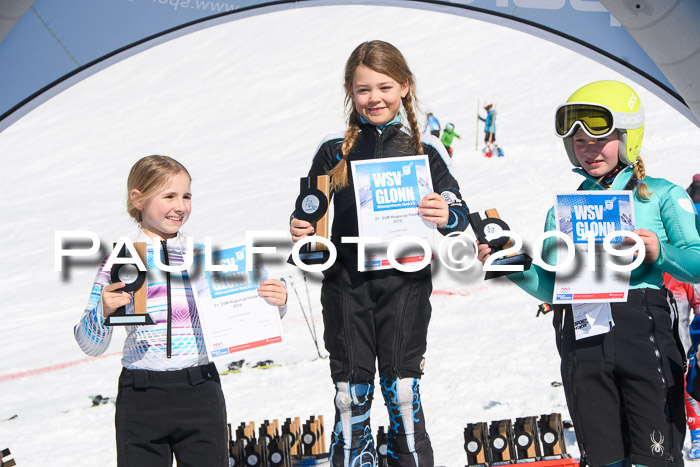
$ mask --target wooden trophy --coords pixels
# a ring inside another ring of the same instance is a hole
[[[276,418],[268,428],[268,433],[272,438],[268,451],[268,456],[267,460],[269,466],[292,467],[291,447],[290,438],[286,436],[280,436],[279,422]]]
[[[505,236],[488,240],[486,235],[499,233],[504,230],[510,230],[508,225],[501,219],[496,209],[490,209],[485,211],[487,217],[482,219],[478,213],[473,213],[469,215],[469,221],[478,241],[483,244],[488,244],[492,251],[491,256],[500,250],[512,247],[513,245],[509,237]],[[507,265],[522,265],[524,270],[529,270],[533,259],[527,254],[521,253],[519,254],[512,254],[495,260],[491,263],[496,266]],[[485,280],[494,278],[513,273],[510,271],[486,271]]]
[[[542,455],[540,440],[538,436],[537,423],[537,418],[533,416],[529,417],[517,418],[514,425],[514,437],[517,462],[531,462]]]
[[[319,448],[320,440],[318,423],[314,416],[311,416],[302,427],[303,430],[301,438],[303,449],[303,454],[310,457],[319,454]]]
[[[515,459],[515,454],[513,444],[513,431],[511,419],[492,421],[489,430],[489,446],[491,453],[491,466],[509,464],[514,463]]]
[[[542,460],[558,459],[568,457],[566,450],[566,446],[562,421],[560,413],[551,413],[553,414],[541,415],[538,425],[543,448]]]
[[[235,433],[236,437],[235,442],[230,435],[229,442],[229,462],[230,466],[240,466],[249,465],[246,459],[250,451],[254,451],[255,444],[254,431],[254,426],[251,421],[249,424],[241,423],[237,428]],[[251,461],[255,461],[258,457],[254,456]]]
[[[260,449],[261,445],[255,437],[255,426],[253,422],[249,422],[243,430],[244,438],[250,441],[245,445],[242,465],[251,467],[256,466],[261,466],[263,457],[261,454]]]
[[[378,467],[388,467],[388,443],[387,434],[384,427],[380,426],[378,429],[376,440],[376,450],[378,458]]]
[[[16,466],[16,463],[14,459],[13,459],[10,451],[9,448],[6,448],[1,451],[2,458],[0,458],[0,467],[11,467]]]
[[[294,217],[310,222],[314,229],[314,235],[325,238],[329,238],[329,207],[330,177],[326,175],[312,177],[305,177],[300,179],[300,193],[296,201],[296,206]],[[330,253],[326,246],[319,242],[310,242],[301,247],[298,255],[304,264],[323,264],[330,258]]]
[[[293,422],[291,418],[287,418],[282,426],[282,437],[287,439],[289,443],[291,456],[295,459],[301,458],[301,450],[300,439],[301,435],[300,420],[297,416]]]
[[[151,325],[155,323],[151,317],[146,311],[146,295],[147,291],[146,282],[147,271],[133,271],[137,267],[133,264],[127,264],[119,263],[113,265],[111,271],[111,283],[123,282],[127,285],[120,290],[132,293],[133,297],[134,314],[127,314],[125,306],[118,308],[116,312],[105,318],[104,324],[107,326],[120,326]],[[142,242],[137,242],[133,244],[144,265],[147,264],[146,243]],[[117,256],[123,258],[128,257],[126,248],[124,245]]]
[[[469,423],[464,430],[464,446],[467,456],[467,466],[487,466],[491,461],[489,445],[489,437],[488,426],[486,422],[479,422],[477,423]]]

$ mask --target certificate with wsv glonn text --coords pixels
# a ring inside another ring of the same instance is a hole
[[[620,272],[606,265],[613,258],[602,248],[606,236],[613,247],[622,243],[623,239],[622,235],[612,233],[618,231],[633,231],[635,227],[634,208],[631,191],[578,191],[574,192],[554,194],[555,202],[554,206],[557,229],[573,240],[574,250],[569,252],[564,245],[559,244],[557,251],[557,264],[561,264],[568,254],[574,254],[574,259],[569,266],[557,271],[555,278],[553,303],[597,303],[626,301],[629,287],[630,271]],[[623,263],[631,263],[632,252]]]
[[[418,204],[423,197],[433,192],[432,181],[428,159],[426,155],[352,161],[351,167],[354,184],[359,237],[380,237],[381,243],[367,246],[364,261],[365,270],[391,269],[386,252],[390,242],[400,237],[415,237],[425,240],[432,248],[435,244],[436,224],[424,221],[418,212]],[[423,249],[418,247],[399,252],[396,257],[397,262],[403,264],[423,261],[425,257]]]
[[[242,244],[219,249],[215,248],[212,254],[212,264],[220,266],[226,264],[236,271],[206,271],[203,253],[194,257],[196,274],[191,277],[197,308],[209,359],[222,358],[236,352],[282,342],[282,329],[278,307],[267,303],[257,292],[259,282],[264,279],[262,270],[256,267],[246,272],[246,246]]]

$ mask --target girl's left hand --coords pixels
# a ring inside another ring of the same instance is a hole
[[[635,229],[633,232],[641,237],[645,246],[645,253],[644,262],[653,263],[658,259],[659,253],[659,241],[657,236],[655,233],[645,229]],[[636,243],[632,238],[626,237],[622,242],[629,244]],[[638,257],[638,253],[635,253],[634,257]]]
[[[449,207],[446,201],[438,193],[430,193],[423,198],[418,204],[419,208],[418,212],[419,212],[424,220],[437,224],[437,228],[443,228],[447,223],[449,216]]]
[[[285,306],[287,299],[287,289],[281,281],[274,279],[268,279],[261,282],[258,289],[258,295],[264,298],[267,303],[278,306]]]

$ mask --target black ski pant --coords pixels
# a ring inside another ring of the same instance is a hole
[[[567,402],[573,421],[582,457],[592,466],[600,466],[628,458],[632,463],[655,467],[683,465],[682,449],[685,433],[684,384],[683,358],[674,335],[668,302],[664,291],[652,289],[631,289],[626,303],[611,303],[614,326],[608,333],[575,341],[571,305],[564,306],[564,321],[560,334],[561,370]]]
[[[378,365],[382,392],[391,422],[388,432],[388,465],[394,467],[433,467],[433,453],[430,440],[426,430],[419,390],[419,380],[423,373],[424,355],[426,349],[427,331],[431,313],[430,296],[433,287],[429,274],[413,275],[383,274],[352,284],[344,267],[336,265],[327,272],[324,278],[321,296],[325,329],[324,340],[330,356],[331,375],[336,387],[334,432],[332,437],[331,460],[333,466],[359,465],[376,458],[369,415],[374,391],[374,376]]]
[[[324,340],[326,348],[330,355],[331,376],[334,382],[364,383],[373,381],[378,361],[379,376],[389,378],[420,378],[423,373],[424,355],[427,343],[427,331],[431,313],[429,298],[432,292],[431,274],[387,274],[364,280],[357,284],[351,284],[344,266],[336,264],[324,275],[321,294],[324,324]]]
[[[214,364],[173,371],[121,370],[115,417],[118,467],[171,467],[175,455],[178,467],[197,467],[201,466],[228,467],[228,436],[225,404],[218,373]]]

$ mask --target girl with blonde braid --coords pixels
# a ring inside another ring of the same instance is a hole
[[[433,452],[426,430],[418,384],[423,373],[428,324],[431,312],[429,299],[432,289],[430,266],[418,272],[406,273],[394,269],[378,271],[358,271],[357,244],[341,243],[341,237],[358,237],[358,225],[352,176],[350,166],[354,161],[426,154],[429,160],[434,192],[425,196],[419,203],[419,213],[425,221],[435,223],[442,235],[466,229],[468,209],[461,199],[458,185],[444,162],[448,157],[439,140],[431,135],[421,135],[417,121],[414,78],[401,53],[391,44],[380,41],[362,43],[353,51],[346,64],[344,84],[349,125],[344,133],[324,138],[314,158],[308,176],[330,174],[334,211],[331,240],[338,250],[338,260],[324,274],[321,296],[325,329],[324,340],[330,356],[331,376],[336,388],[335,405],[336,412],[330,456],[333,466],[376,465],[376,455],[369,420],[377,361],[382,393],[390,415],[390,427],[388,435],[389,466],[433,466]],[[315,232],[310,223],[293,217],[289,227],[294,242]],[[408,129],[401,123],[406,118]]]
[[[555,128],[575,169],[584,179],[578,190],[631,190],[638,234],[645,245],[644,261],[630,273],[628,301],[602,304],[591,311],[583,311],[578,304],[554,305],[554,319],[561,359],[561,371],[568,408],[573,420],[583,466],[626,466],[633,464],[653,467],[682,466],[685,430],[683,348],[674,325],[664,285],[664,272],[683,282],[700,283],[700,224],[687,193],[680,187],[666,180],[647,176],[640,154],[644,130],[644,113],[639,97],[633,89],[620,81],[595,81],[578,89],[556,111]],[[534,264],[528,271],[508,275],[509,279],[532,296],[551,303],[554,291],[554,273]],[[595,335],[575,332],[575,327],[586,328],[586,322],[609,319],[606,332]],[[551,236],[543,246],[543,260],[549,264],[556,264],[556,240]],[[548,213],[545,231],[557,230],[552,208]],[[484,262],[491,252],[487,244],[480,244],[478,258]]]

